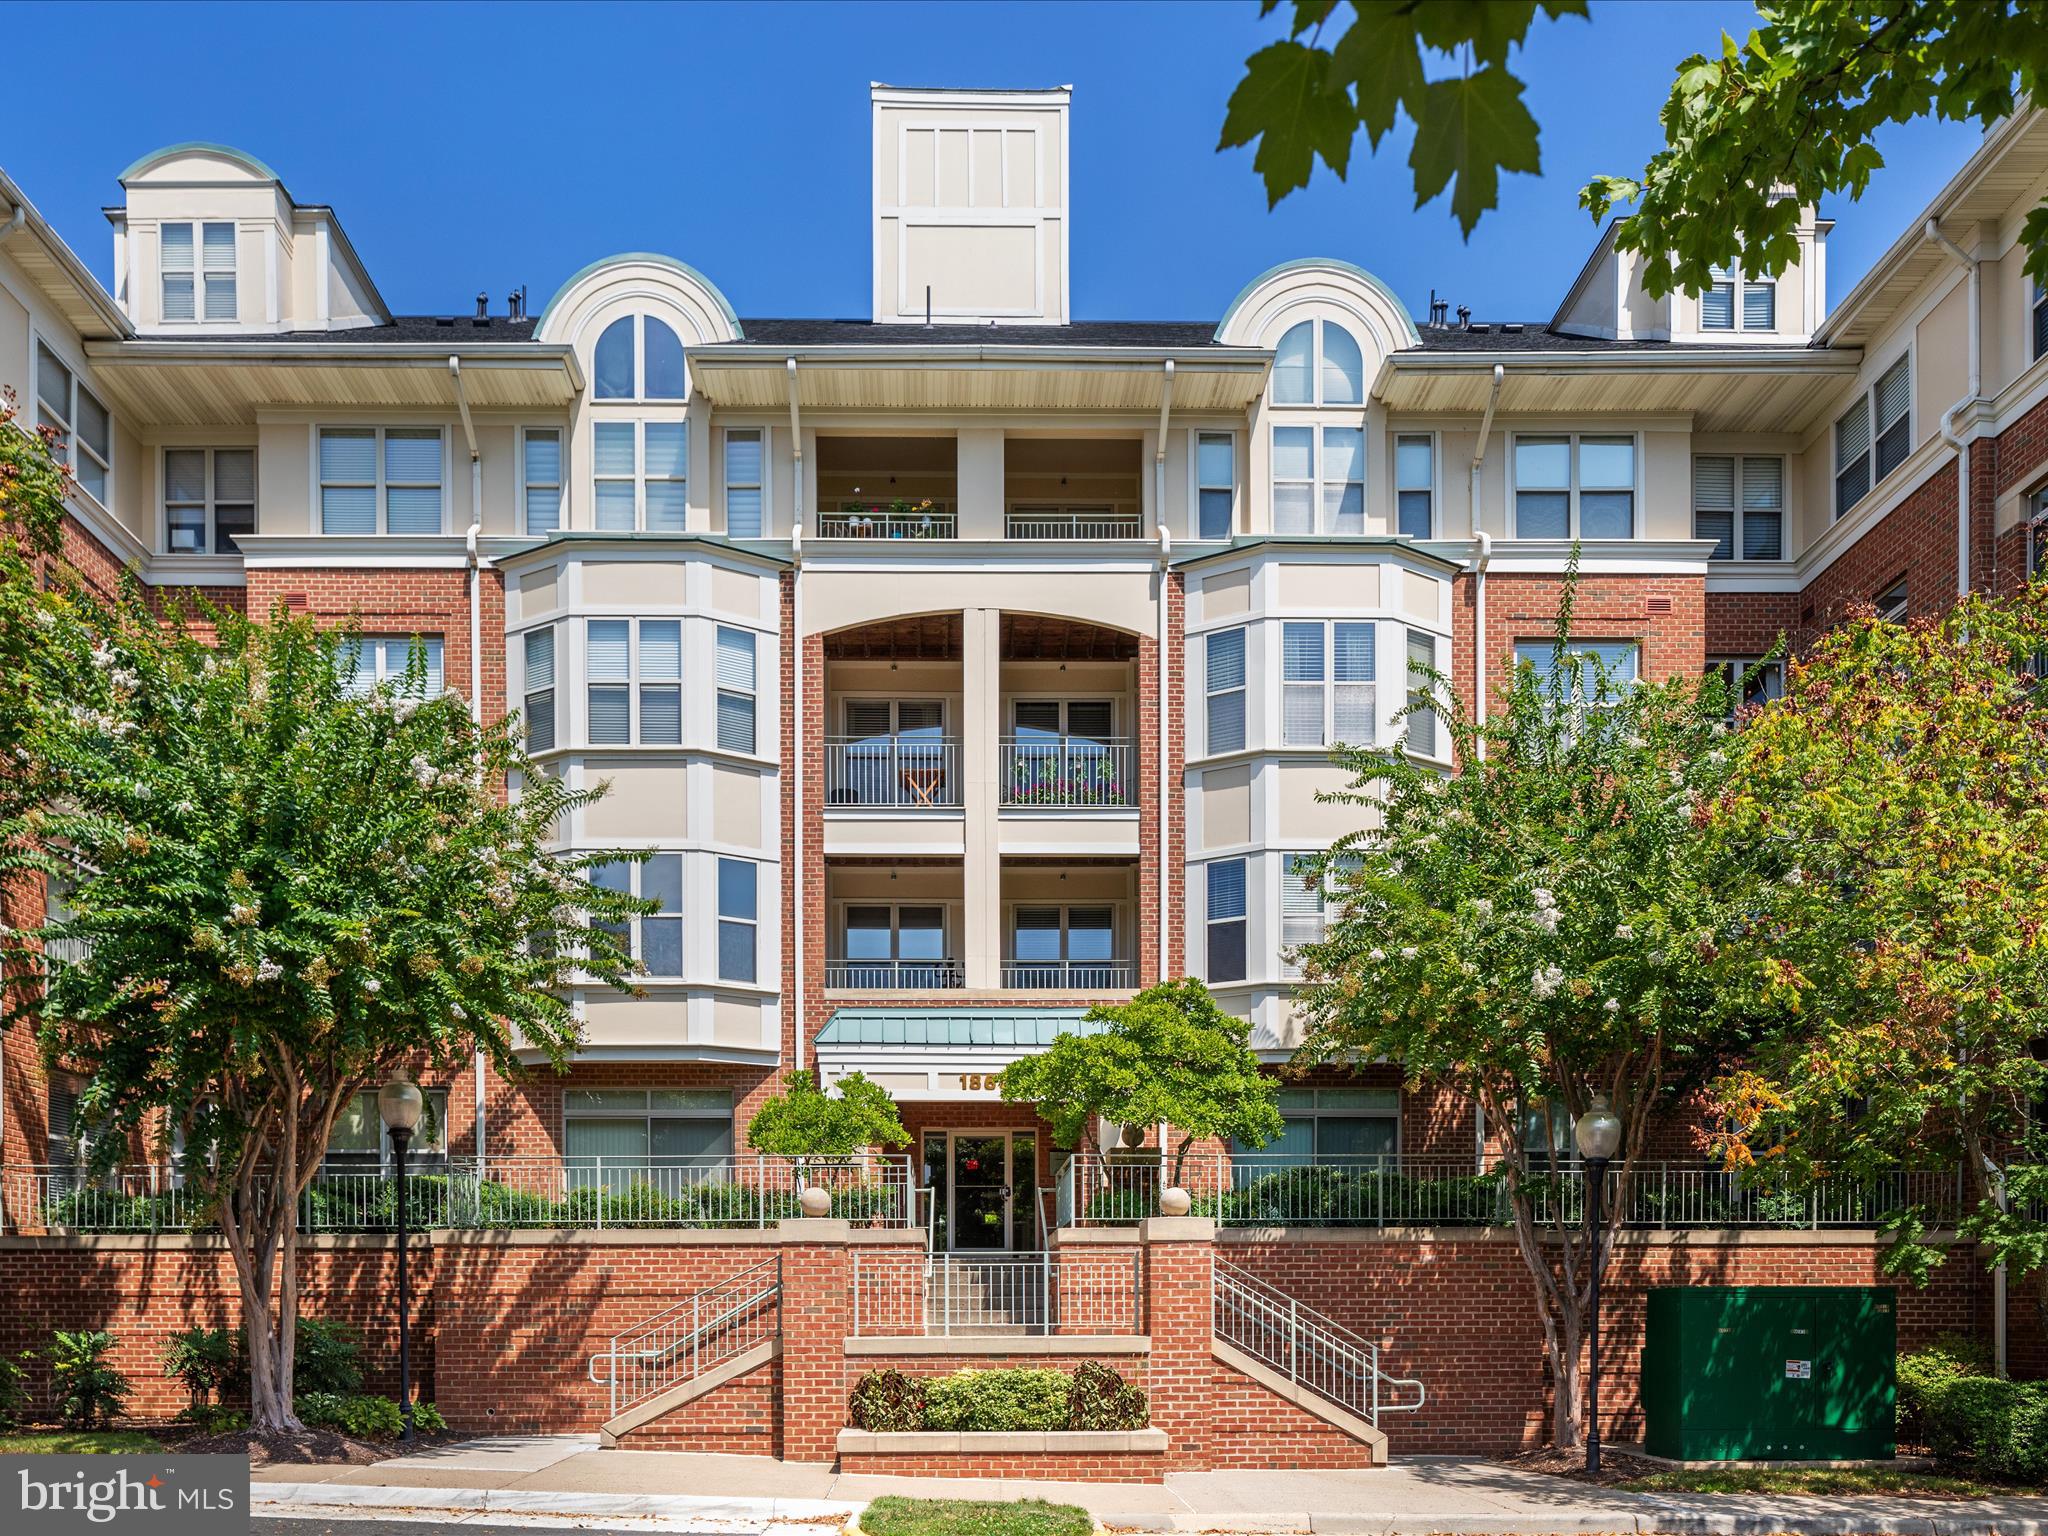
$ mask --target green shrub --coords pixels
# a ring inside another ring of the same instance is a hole
[[[133,1387],[125,1375],[104,1359],[115,1343],[112,1334],[103,1330],[71,1332],[57,1329],[49,1353],[53,1388],[60,1420],[68,1428],[91,1429],[109,1424],[120,1412]]]
[[[28,1396],[24,1367],[19,1361],[0,1356],[0,1430],[13,1428],[20,1422],[27,1404]]]
[[[421,1433],[445,1433],[448,1427],[444,1418],[433,1403],[425,1401],[416,1401],[413,1405],[412,1418],[415,1429]]]
[[[926,1382],[924,1426],[928,1430],[970,1432],[1065,1430],[1069,1414],[1069,1379],[1065,1373],[1051,1369],[1016,1368],[1000,1370],[966,1370]]]
[[[924,1428],[925,1392],[922,1380],[893,1369],[883,1369],[866,1373],[856,1383],[849,1405],[849,1419],[855,1428],[873,1432],[911,1432]]]
[[[242,1364],[236,1336],[225,1328],[196,1327],[172,1333],[163,1346],[161,1360],[165,1376],[181,1381],[189,1395],[189,1417],[196,1418],[199,1410],[224,1400],[225,1391],[240,1378]]]
[[[359,1439],[393,1439],[403,1431],[403,1419],[398,1405],[392,1398],[371,1395],[312,1392],[297,1396],[294,1404],[298,1417],[310,1428],[330,1428]]]
[[[228,1433],[247,1428],[249,1416],[243,1411],[216,1405],[195,1405],[188,1409],[185,1419],[197,1434],[208,1436]]]
[[[363,1377],[360,1362],[360,1335],[352,1326],[338,1321],[318,1319],[300,1315],[297,1320],[294,1345],[294,1389],[310,1394],[352,1395],[360,1391]]]
[[[1929,1396],[1941,1384],[1961,1377],[1989,1375],[1991,1364],[1990,1351],[1981,1341],[1964,1334],[1945,1333],[1938,1335],[1928,1348],[1898,1355],[1896,1378],[1896,1438],[1900,1444],[1923,1445],[1927,1443],[1925,1412]]]
[[[1143,1428],[1149,1421],[1148,1402],[1144,1391],[1128,1381],[1114,1369],[1100,1362],[1090,1361],[1082,1364],[1071,1377],[1066,1428],[1079,1431],[1125,1430]]]
[[[2021,1383],[1988,1376],[1959,1376],[1938,1383],[1926,1396],[1924,1412],[1929,1448],[1944,1462],[1971,1461],[1984,1477],[2036,1483],[2048,1478],[2048,1382]]]

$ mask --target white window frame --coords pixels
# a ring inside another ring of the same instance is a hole
[[[592,527],[599,532],[643,531],[680,535],[688,530],[689,436],[687,422],[678,417],[649,418],[601,417],[592,423]],[[647,440],[649,427],[672,427],[682,432],[682,474],[652,473]],[[609,529],[598,521],[602,509],[596,488],[605,484],[628,484],[632,487],[633,519],[630,529]],[[632,434],[633,466],[629,474],[603,470],[597,449],[598,434],[606,428],[625,428]],[[653,528],[650,524],[648,487],[653,484],[674,485],[680,488],[683,523],[677,527]]]
[[[564,531],[566,524],[566,493],[568,477],[567,432],[560,426],[522,427],[520,435],[520,527],[526,537],[543,537]],[[538,437],[554,438],[556,454],[554,478],[535,480],[532,468],[531,443]],[[537,490],[554,492],[556,498],[553,527],[536,532],[532,512],[532,495]]]
[[[1189,534],[1192,539],[1216,542],[1232,538],[1237,531],[1238,513],[1236,490],[1239,471],[1239,446],[1237,432],[1198,429],[1191,433],[1191,463],[1190,482],[1192,497]],[[1231,475],[1228,485],[1218,485],[1203,479],[1201,462],[1203,444],[1220,441],[1229,449],[1231,464]],[[1202,505],[1204,493],[1223,492],[1228,501],[1225,530],[1220,538],[1202,533]]]
[[[1338,688],[1366,689],[1365,718],[1376,722],[1378,648],[1376,627],[1370,620],[1335,620],[1289,619],[1282,621],[1279,651],[1280,747],[1287,749],[1323,749],[1338,744],[1336,699]],[[1337,634],[1339,626],[1354,626],[1365,631],[1373,675],[1365,679],[1337,679]],[[1287,674],[1290,652],[1287,631],[1310,628],[1319,631],[1321,677],[1314,679],[1290,679]],[[1288,738],[1290,717],[1286,703],[1291,692],[1314,689],[1320,697],[1320,728],[1316,741],[1296,741]],[[1365,740],[1343,742],[1350,746],[1373,746],[1377,738],[1376,727]]]
[[[616,1187],[601,1178],[604,1169],[617,1167],[622,1177],[629,1177],[637,1167],[704,1168],[707,1172],[717,1164],[729,1164],[734,1153],[697,1155],[689,1162],[682,1162],[683,1154],[659,1154],[652,1151],[654,1123],[666,1121],[723,1124],[728,1148],[738,1147],[733,1098],[727,1089],[582,1089],[565,1087],[561,1096],[564,1148],[569,1127],[574,1122],[644,1121],[647,1152],[636,1162],[610,1154],[572,1154],[574,1165],[600,1175],[597,1186],[617,1193]],[[724,1096],[723,1110],[659,1109],[654,1105],[654,1094],[689,1096],[698,1095],[708,1099]],[[578,1093],[600,1095],[614,1099],[637,1093],[640,1106],[574,1104],[571,1097]]]
[[[1207,861],[1204,865],[1203,896],[1203,979],[1213,985],[1241,985],[1250,981],[1250,926],[1249,922],[1251,861],[1245,855]],[[1243,957],[1242,974],[1236,977],[1216,977],[1214,961],[1216,929],[1237,924],[1243,933],[1241,948]],[[1214,869],[1235,865],[1240,872],[1240,911],[1216,916],[1211,894]]]
[[[1644,680],[1645,640],[1639,636],[1612,640],[1572,637],[1565,646],[1566,655],[1593,659],[1601,649],[1625,649],[1633,653],[1633,676],[1623,680],[1633,687],[1641,686]],[[1540,652],[1547,658],[1554,654],[1556,647],[1555,637],[1538,637],[1513,641],[1513,665],[1518,668],[1528,659],[1522,654],[1526,651]],[[1618,669],[1609,667],[1608,672],[1611,679],[1616,676]],[[1579,674],[1582,679],[1587,675],[1583,669]]]
[[[686,920],[689,856],[683,851],[669,846],[650,849],[650,859],[643,861],[613,861],[626,872],[626,892],[637,897],[647,896],[645,877],[653,858],[673,858],[676,862],[676,908],[664,907],[652,913],[634,914],[625,920],[629,953],[636,962],[646,963],[645,922],[649,920],[673,922],[677,931],[676,944],[677,968],[674,972],[648,970],[645,979],[670,982],[682,980],[690,972],[687,948],[689,934]],[[590,872],[594,875],[603,866],[594,866]]]
[[[1913,352],[1911,346],[1871,377],[1871,381],[1860,389],[1857,401],[1835,415],[1830,439],[1833,451],[1830,491],[1834,520],[1838,520],[1870,497],[1881,482],[1910,459],[1914,445]],[[1880,424],[1877,399],[1884,382],[1903,367],[1906,377],[1904,410],[1887,423]],[[1844,421],[1860,407],[1865,413],[1866,430],[1863,447],[1846,462],[1842,456],[1841,434]],[[1880,439],[1903,423],[1905,430],[1905,450],[1889,468],[1880,473],[1877,454]],[[1841,498],[1841,476],[1859,459],[1865,464],[1865,484],[1862,492],[1845,504]]]
[[[1439,503],[1437,479],[1439,462],[1436,432],[1394,433],[1393,461],[1391,467],[1394,486],[1393,531],[1396,536],[1410,536],[1403,531],[1402,501],[1405,496],[1419,494],[1425,498],[1428,510],[1427,531],[1411,536],[1419,540],[1434,538],[1437,534],[1436,514]],[[1400,452],[1402,444],[1424,444],[1429,454],[1429,475],[1427,484],[1419,486],[1405,486],[1401,479]]]
[[[761,861],[720,854],[716,860],[713,875],[714,883],[713,900],[715,912],[714,944],[714,970],[720,982],[739,985],[758,985],[761,967],[760,946],[760,916],[763,904],[761,886]],[[748,866],[753,872],[753,916],[728,915],[723,904],[723,870],[727,864]],[[724,969],[724,935],[728,926],[749,928],[752,932],[750,974],[744,977],[726,976]]]
[[[1564,440],[1567,444],[1568,474],[1566,487],[1528,487],[1533,493],[1554,494],[1562,488],[1568,496],[1566,540],[1614,545],[1641,538],[1643,525],[1643,456],[1640,432],[1523,431],[1509,436],[1508,493],[1514,524],[1513,537],[1555,539],[1555,535],[1524,535],[1521,530],[1519,467],[1517,461],[1519,446],[1526,442]],[[1582,533],[1581,495],[1588,488],[1595,495],[1615,493],[1622,488],[1601,486],[1586,488],[1582,486],[1581,449],[1588,440],[1600,445],[1625,441],[1630,445],[1632,482],[1627,489],[1631,499],[1631,532],[1619,537],[1593,537]]]
[[[1240,625],[1208,632],[1204,637],[1203,698],[1203,748],[1205,756],[1225,755],[1246,750],[1251,744],[1251,723],[1249,711],[1249,687],[1251,649],[1249,627]],[[1234,686],[1219,689],[1210,687],[1210,651],[1219,637],[1236,635],[1240,649],[1240,679]],[[1220,748],[1212,741],[1214,700],[1234,693],[1239,696],[1241,740],[1234,746]]]
[[[1716,513],[1726,510],[1731,518],[1730,552],[1726,557],[1709,552],[1708,559],[1718,563],[1739,562],[1752,559],[1785,559],[1788,517],[1787,500],[1787,464],[1782,454],[1698,453],[1693,458],[1692,502],[1693,506],[1693,538],[1704,539],[1699,530],[1699,517],[1702,512]],[[1751,510],[1764,511],[1769,509],[1748,507],[1749,465],[1772,462],[1777,465],[1779,504],[1777,508],[1779,552],[1776,556],[1749,556],[1746,551],[1747,536],[1746,519]],[[1701,507],[1698,491],[1698,465],[1705,460],[1728,460],[1731,465],[1732,505],[1726,509]]]
[[[1346,423],[1275,420],[1268,450],[1272,489],[1276,491],[1282,485],[1308,487],[1312,527],[1307,530],[1280,530],[1277,525],[1278,496],[1268,495],[1275,534],[1358,538],[1367,532],[1369,434],[1360,426]],[[1307,432],[1310,436],[1311,471],[1307,480],[1290,477],[1283,480],[1279,473],[1278,436],[1284,432]],[[1359,440],[1357,478],[1339,481],[1331,475],[1327,438],[1333,432],[1355,433]],[[1330,504],[1331,491],[1341,491],[1355,485],[1359,491],[1359,527],[1352,531],[1341,530]]]
[[[431,535],[395,535],[399,537],[445,536],[448,530],[449,492],[448,433],[446,427],[376,426],[346,423],[318,423],[314,428],[312,475],[314,483],[314,515],[323,537],[390,537],[388,494],[392,488],[426,488],[427,482],[388,479],[387,442],[390,433],[413,434],[433,433],[438,444],[439,478],[434,487],[439,495],[440,527]],[[322,478],[320,444],[328,433],[358,434],[368,432],[374,441],[374,479],[370,481],[329,481]],[[325,526],[324,491],[330,487],[357,487],[374,486],[375,527],[372,534],[327,534]]]
[[[1708,658],[1705,665],[1706,674],[1722,674],[1727,690],[1727,708],[1723,717],[1724,726],[1732,730],[1737,726],[1739,713],[1744,706],[1744,681],[1750,672],[1762,667],[1777,677],[1777,692],[1766,694],[1767,698],[1782,698],[1785,679],[1785,663],[1782,657],[1766,662],[1759,656],[1717,656]]]
[[[1330,877],[1331,871],[1326,870],[1316,893],[1319,897],[1317,910],[1312,919],[1297,914],[1290,916],[1288,909],[1290,886],[1304,895],[1309,894],[1306,878],[1297,871],[1301,862],[1329,858],[1328,849],[1294,849],[1281,852],[1279,901],[1277,905],[1282,976],[1288,979],[1300,979],[1301,967],[1292,954],[1305,944],[1319,942],[1326,936],[1330,923],[1340,910]],[[1313,934],[1289,938],[1289,925],[1313,921]],[[1362,864],[1361,855],[1338,855],[1337,865],[1356,869]]]
[[[1311,383],[1310,400],[1288,402],[1279,400],[1275,389],[1271,403],[1278,409],[1337,409],[1364,412],[1372,386],[1366,365],[1366,348],[1357,331],[1340,321],[1317,315],[1284,325],[1276,344],[1304,322],[1312,326],[1309,359]],[[1359,351],[1360,371],[1357,400],[1331,401],[1326,398],[1324,387],[1325,365],[1325,326],[1335,326],[1347,335]]]
[[[721,461],[721,509],[724,513],[727,538],[769,538],[772,524],[772,501],[769,482],[771,473],[770,452],[772,437],[768,427],[728,427],[723,430]],[[735,535],[731,528],[730,496],[734,489],[757,490],[760,498],[760,528],[755,534]],[[760,473],[758,486],[751,482],[735,482],[732,477],[731,444],[735,438],[748,436],[758,439],[760,447]]]
[[[1888,622],[1903,624],[1909,620],[1911,612],[1911,586],[1908,574],[1902,574],[1871,597],[1878,619]]]
[[[238,546],[224,547],[217,516],[223,506],[249,509],[249,534],[256,532],[257,507],[256,451],[255,445],[231,445],[214,447],[167,446],[160,450],[158,463],[160,488],[159,521],[160,548],[167,557],[188,558],[209,555],[237,555]],[[250,460],[251,500],[223,502],[219,496],[217,457],[224,453],[248,454]],[[182,453],[197,453],[203,458],[203,493],[197,501],[171,498],[170,457]],[[199,511],[203,549],[181,551],[172,549],[172,507]]]
[[[720,750],[750,756],[759,755],[761,730],[760,711],[761,636],[756,632],[732,625],[718,625],[714,640],[713,699],[713,724],[714,740]],[[746,700],[749,707],[752,741],[748,747],[728,747],[718,740],[720,718],[719,703],[726,697]],[[725,648],[724,641],[728,635],[744,637],[750,643],[753,673],[752,686],[745,689],[724,683],[719,665]]]
[[[1777,323],[1777,280],[1769,277],[1753,277],[1724,267],[1714,267],[1709,291],[1724,287],[1728,288],[1731,323],[1725,326],[1709,324],[1707,317],[1707,292],[1699,294],[1699,327],[1702,332],[1774,334],[1779,330]],[[1748,319],[1749,300],[1753,291],[1768,293],[1771,310],[1771,323],[1766,326],[1749,324]]]
[[[1402,722],[1403,748],[1409,754],[1435,760],[1441,756],[1442,723],[1440,717],[1441,703],[1434,684],[1415,672],[1417,641],[1427,642],[1428,656],[1426,665],[1441,675],[1438,644],[1440,637],[1435,632],[1406,626],[1403,631],[1404,707],[1426,702],[1427,708],[1407,714]]]
[[[591,401],[598,406],[617,406],[639,404],[683,404],[688,400],[691,388],[686,344],[681,329],[665,318],[644,310],[635,310],[613,316],[604,322],[592,343],[591,364]],[[648,357],[647,328],[650,322],[663,325],[676,340],[683,353],[684,378],[682,392],[674,395],[653,396],[648,393],[647,374]],[[597,349],[607,334],[622,320],[632,322],[629,332],[633,351],[632,374],[629,394],[624,396],[601,395],[597,393]]]
[[[64,457],[77,488],[104,508],[112,505],[114,484],[113,443],[117,431],[114,415],[97,393],[83,384],[78,367],[57,352],[45,336],[35,336],[36,375],[34,393],[38,421],[58,433]],[[107,442],[104,452],[89,442],[77,428],[80,396],[92,402],[107,423]],[[65,374],[65,398],[60,406],[47,398],[42,385],[45,358]]]
[[[526,750],[533,753],[553,751],[561,746],[559,703],[562,669],[558,625],[548,624],[523,631],[520,640],[522,737]],[[534,641],[546,636],[548,655],[548,677],[544,687],[536,688],[531,675]],[[545,741],[537,744],[535,739],[536,700],[546,699]]]
[[[429,665],[426,697],[431,699],[446,691],[445,637],[441,635],[382,633],[364,633],[357,637],[357,664],[353,684],[347,691],[351,697],[368,697],[375,688],[395,685],[403,680],[409,663],[411,645],[417,639],[426,648]],[[435,673],[440,675],[441,687],[432,686]]]
[[[619,615],[596,615],[584,619],[584,741],[595,748],[637,745],[678,748],[682,746],[684,710],[683,677],[688,669],[683,663],[686,626],[680,618],[631,618]],[[627,740],[598,742],[591,732],[591,690],[599,687],[627,689]],[[627,668],[625,677],[597,677],[592,660],[591,627],[600,624],[624,624],[627,632]],[[649,624],[674,626],[677,632],[676,649],[678,667],[676,677],[647,677],[643,662],[643,632]],[[672,691],[676,701],[677,736],[673,741],[649,741],[645,738],[644,703],[647,690]]]
[[[234,220],[188,219],[160,223],[158,233],[159,277],[159,320],[170,325],[238,324],[239,320],[238,227]],[[189,230],[191,258],[189,266],[171,266],[164,232],[172,227]],[[190,283],[192,314],[181,316],[171,315],[168,297],[170,278],[181,275]],[[206,233],[209,228],[228,230],[227,248],[228,260],[224,266],[208,260]],[[230,315],[218,317],[208,315],[207,291],[216,279],[225,279]]]
[[[2036,280],[2031,286],[2030,318],[2032,347],[2030,356],[2036,360],[2048,355],[2048,289]]]

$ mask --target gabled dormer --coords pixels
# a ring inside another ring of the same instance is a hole
[[[221,144],[187,143],[163,148],[138,160],[121,175],[125,205],[106,210],[114,233],[115,297],[139,332],[151,336],[229,336],[343,330],[389,322],[389,313],[330,207],[296,203],[274,170],[253,156]]]
[[[1810,341],[1826,311],[1825,242],[1834,221],[1815,218],[1809,209],[1795,230],[1800,256],[1777,278],[1723,272],[1705,294],[1676,293],[1653,299],[1642,286],[1642,256],[1614,249],[1615,221],[1609,221],[1552,321],[1551,329],[1565,334],[1623,341],[1655,341],[1715,345],[1799,345]]]

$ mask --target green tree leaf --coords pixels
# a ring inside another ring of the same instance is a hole
[[[1401,6],[1366,6],[1331,50],[1329,89],[1355,88],[1357,116],[1374,147],[1394,125],[1398,111],[1404,107],[1412,117],[1419,115],[1425,81],[1414,25]]]
[[[1467,239],[1483,213],[1497,205],[1500,170],[1540,174],[1537,124],[1522,101],[1522,82],[1498,66],[1487,66],[1466,77],[1429,82],[1424,91],[1424,104],[1409,162],[1414,172],[1418,208],[1440,193],[1455,178],[1451,209]]]
[[[1328,54],[1291,40],[1272,44],[1249,58],[1245,76],[1230,98],[1218,149],[1235,148],[1259,140],[1253,164],[1265,181],[1270,207],[1308,182],[1318,156],[1341,178],[1345,176],[1359,117],[1348,94],[1329,85]]]

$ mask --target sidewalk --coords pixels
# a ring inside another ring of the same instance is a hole
[[[1912,1499],[1630,1494],[1599,1490],[1479,1460],[1411,1458],[1379,1470],[1174,1473],[1163,1485],[1114,1485],[840,1475],[824,1464],[777,1462],[757,1457],[597,1449],[594,1436],[550,1436],[470,1441],[364,1467],[275,1466],[256,1471],[251,1513],[258,1515],[409,1515],[446,1525],[457,1512],[571,1524],[599,1519],[622,1529],[738,1532],[766,1536],[810,1536],[884,1494],[997,1500],[1031,1497],[1082,1505],[1110,1528],[1196,1532],[1456,1533],[1460,1536],[1579,1536],[1593,1532],[1673,1533],[1677,1536],[1755,1536],[1779,1531],[1808,1536],[2048,1536],[2048,1497],[1958,1502]]]

